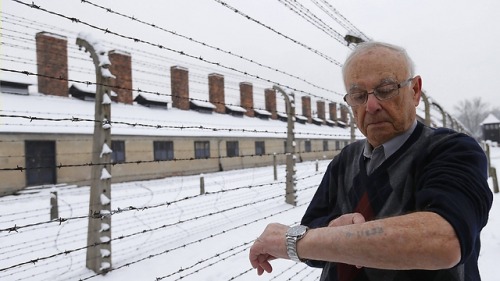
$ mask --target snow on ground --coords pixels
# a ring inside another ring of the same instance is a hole
[[[69,219],[63,222],[49,221],[50,189],[33,190],[34,193],[0,198],[0,229],[4,230],[16,226],[16,231],[0,231],[0,244],[2,251],[0,258],[0,280],[206,280],[317,280],[321,271],[287,261],[274,261],[274,273],[258,277],[248,262],[248,247],[269,222],[280,222],[291,225],[299,221],[322,176],[328,161],[298,163],[297,168],[297,207],[284,203],[284,185],[285,166],[278,166],[278,180],[274,181],[272,167],[257,168],[208,174],[204,175],[206,194],[200,195],[200,176],[176,177],[156,180],[114,184],[112,194],[112,209],[122,211],[112,216],[112,261],[114,270],[104,276],[97,276],[85,267],[86,239],[89,187],[58,187],[59,217]],[[480,258],[480,270],[484,281],[497,281],[496,264],[500,256],[500,212],[499,194],[495,194],[489,222],[482,234],[482,250]],[[500,168],[500,148],[494,147],[491,151],[492,163]]]

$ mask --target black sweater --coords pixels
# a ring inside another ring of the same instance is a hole
[[[356,277],[351,281],[370,280],[398,281],[413,280],[445,280],[476,281],[480,280],[477,263],[480,249],[480,232],[487,222],[492,202],[492,194],[487,182],[487,161],[484,152],[474,139],[466,135],[447,129],[432,129],[419,122],[409,139],[371,174],[367,175],[364,162],[363,151],[366,140],[358,141],[344,148],[330,163],[319,187],[302,219],[302,223],[312,228],[324,227],[333,219],[343,214],[355,212],[361,212],[367,220],[371,220],[400,215],[418,211],[430,211],[439,214],[453,226],[459,239],[462,259],[458,265],[451,269],[434,271],[420,270],[385,270],[366,268],[359,270],[352,267]],[[310,266],[323,267],[322,280],[337,280],[337,264],[318,261],[307,261]],[[359,209],[358,203],[364,195],[371,204],[370,208]]]

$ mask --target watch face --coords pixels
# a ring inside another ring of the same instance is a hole
[[[293,236],[300,236],[304,235],[307,230],[307,227],[302,225],[297,225],[299,226],[294,226],[290,228],[287,232],[288,235]]]

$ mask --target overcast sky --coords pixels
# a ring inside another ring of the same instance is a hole
[[[75,44],[69,32],[87,32],[109,44],[113,44],[131,53],[134,58],[140,57],[139,52],[158,54],[174,63],[188,67],[191,73],[218,72],[226,75],[226,85],[240,81],[254,82],[254,93],[277,83],[288,86],[300,95],[306,92],[329,101],[341,101],[344,92],[338,64],[343,62],[350,49],[337,37],[328,35],[284,5],[298,5],[292,0],[236,0],[230,1],[200,0],[128,1],[90,1],[123,15],[109,12],[79,0],[18,0],[28,4],[32,3],[51,12],[34,9],[11,0],[3,0],[2,5],[2,32],[17,35],[8,30],[25,30],[34,37],[36,29],[67,35],[69,44]],[[319,3],[332,15],[338,18],[345,17],[348,21],[371,39],[397,44],[406,48],[415,61],[417,73],[422,76],[424,89],[433,99],[451,113],[459,101],[480,97],[492,107],[500,107],[496,79],[500,72],[500,19],[500,1],[492,0],[467,1],[463,0],[418,0],[328,1],[329,5],[322,4],[322,0],[303,0],[299,3],[343,37],[348,31],[344,20],[342,26],[315,4]],[[167,32],[174,31],[182,35],[227,51],[223,53]],[[33,21],[31,29],[14,23],[16,16]],[[8,60],[2,60],[2,67],[31,68],[21,64],[11,65]],[[2,58],[6,54],[11,55],[16,50],[2,45]],[[73,22],[54,13],[78,19],[83,23]],[[155,92],[154,85],[140,85],[136,83],[134,87],[149,88]],[[247,60],[239,59],[226,53],[229,52],[242,56]],[[98,28],[111,30],[119,35],[106,33]],[[141,43],[124,37],[141,39]],[[225,6],[220,3],[226,3],[235,9]],[[244,17],[234,9],[249,16]],[[266,67],[247,61],[252,60]],[[181,51],[189,56],[179,55]],[[234,87],[226,92],[236,91]],[[251,76],[243,76],[244,71]],[[169,48],[160,49],[158,45]],[[125,16],[134,17],[135,21]]]

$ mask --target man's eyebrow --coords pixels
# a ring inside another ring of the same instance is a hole
[[[379,83],[375,86],[375,88],[386,83],[396,83],[399,81],[395,78],[391,77],[388,77],[380,79]],[[363,86],[362,88],[359,84],[356,83],[354,83],[350,85],[349,90],[356,90],[360,89],[365,90]]]
[[[349,88],[349,90],[352,90],[361,89],[363,88],[359,86],[361,85],[355,84],[351,84]]]

